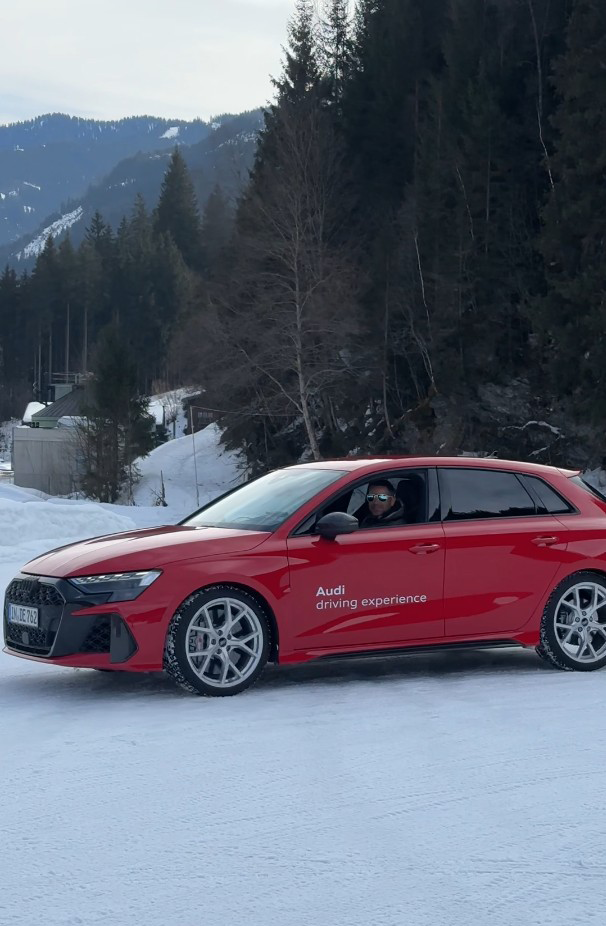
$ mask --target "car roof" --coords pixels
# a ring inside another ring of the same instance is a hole
[[[536,463],[483,457],[461,456],[452,457],[432,456],[409,456],[402,456],[354,458],[320,461],[296,465],[296,468],[321,469],[332,469],[347,472],[358,472],[362,475],[391,469],[437,467],[456,467],[495,470],[505,469],[516,472],[547,476],[556,474],[571,476],[578,474],[579,470],[565,469]]]

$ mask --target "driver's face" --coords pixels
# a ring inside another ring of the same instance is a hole
[[[368,503],[370,512],[375,517],[380,517],[392,508],[395,503],[395,497],[389,488],[380,484],[369,485],[368,495],[374,495],[373,500]],[[383,501],[376,497],[379,495],[387,496],[387,500]]]

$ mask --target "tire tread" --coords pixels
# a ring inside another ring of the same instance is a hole
[[[590,572],[583,571],[567,577],[555,587],[546,602],[541,620],[540,633],[540,641],[535,650],[542,659],[554,668],[564,671],[591,671],[599,669],[601,665],[585,665],[581,663],[577,666],[567,664],[556,650],[551,642],[548,631],[550,622],[553,621],[554,614],[552,612],[557,599],[562,595],[566,585],[579,583],[586,579],[596,582],[601,578],[605,587],[604,578]]]
[[[271,649],[271,637],[270,624],[263,606],[257,599],[241,588],[225,584],[220,584],[200,589],[193,593],[181,604],[171,620],[166,637],[163,663],[166,674],[182,689],[189,693],[202,697],[226,697],[235,695],[254,686],[262,674],[260,670],[244,687],[232,689],[202,690],[191,683],[182,671],[177,654],[177,635],[182,622],[187,618],[187,609],[201,596],[210,591],[225,592],[230,592],[241,598],[247,598],[254,607],[261,612],[265,625],[267,637],[267,651]]]

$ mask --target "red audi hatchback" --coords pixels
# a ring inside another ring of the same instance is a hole
[[[573,471],[493,459],[447,458],[401,458],[326,462],[298,465],[272,472],[219,498],[176,526],[106,536],[58,548],[28,563],[7,588],[4,607],[5,652],[62,666],[145,672],[164,669],[188,691],[211,696],[233,695],[253,684],[268,661],[289,664],[315,659],[391,653],[435,646],[519,645],[536,648],[538,654],[556,668],[589,671],[606,665],[606,498]]]

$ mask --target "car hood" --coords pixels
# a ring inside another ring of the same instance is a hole
[[[23,568],[24,572],[43,576],[60,577],[161,568],[173,562],[244,552],[257,546],[269,536],[266,532],[230,529],[175,526],[140,530],[98,537],[57,548],[30,561]]]

